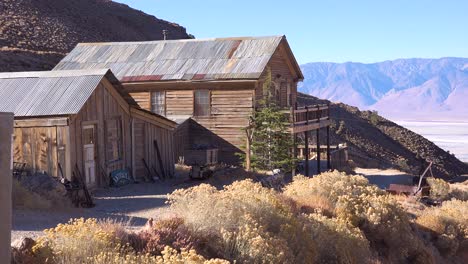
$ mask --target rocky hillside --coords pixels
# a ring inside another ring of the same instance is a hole
[[[468,58],[443,58],[439,59],[404,59],[368,64],[350,62],[344,63],[310,63],[301,66],[306,80],[300,86],[301,91],[315,96],[356,106],[362,109],[373,109],[392,119],[407,118],[409,113],[418,120],[424,119],[433,120],[443,119],[464,120],[468,117],[468,107],[464,100],[468,95]]]
[[[131,41],[158,40],[163,38],[162,30],[169,30],[168,39],[180,39],[189,38],[185,28],[173,23],[165,21],[131,8],[126,5],[106,0],[1,0],[0,5],[0,71],[45,70],[50,69],[68,52],[79,42]]]
[[[331,128],[331,144],[347,143],[350,150],[350,157],[358,166],[363,167],[389,168],[394,167],[410,173],[417,174],[423,164],[428,164],[424,160],[431,160],[435,163],[434,170],[435,176],[449,179],[459,175],[468,173],[468,165],[462,162],[452,155],[443,150],[427,139],[370,111],[360,111],[357,107],[353,107],[342,103],[331,103],[331,118],[334,122]],[[318,103],[330,103],[328,100],[321,100],[315,97],[305,94],[299,93],[298,98],[298,103],[302,105],[308,105]],[[325,133],[320,137],[325,138]]]

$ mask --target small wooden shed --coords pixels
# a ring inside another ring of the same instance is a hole
[[[105,186],[109,185],[110,173],[126,169],[135,180],[147,178],[149,167],[152,176],[156,174],[167,177],[174,173],[174,155],[173,134],[176,123],[162,116],[141,109],[132,98],[122,88],[119,82],[109,69],[103,70],[83,70],[38,72],[0,73],[0,112],[9,111],[15,113],[14,136],[14,161],[27,163],[26,168],[32,172],[41,171],[53,176],[63,175],[66,179],[71,179],[73,171],[78,168],[90,187]]]

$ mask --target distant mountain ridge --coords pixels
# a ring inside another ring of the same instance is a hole
[[[298,86],[300,91],[317,97],[345,103],[364,109],[370,109],[375,110],[387,117],[404,118],[408,113],[419,119],[439,119],[443,116],[448,116],[459,119],[468,118],[468,58],[461,58],[448,57],[437,59],[400,59],[368,64],[351,62],[341,63],[318,62],[300,65],[306,80]]]

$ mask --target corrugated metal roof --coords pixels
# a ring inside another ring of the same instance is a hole
[[[103,78],[107,78],[112,83],[118,82],[109,70],[99,69],[101,70],[70,71],[34,72],[0,73],[0,112],[13,112],[16,117],[43,116],[66,115],[78,113]]]
[[[196,40],[178,40],[135,42],[98,43],[82,43],[77,45],[53,70],[87,69],[110,68],[120,81],[124,82],[135,81],[183,80],[258,79],[264,71],[267,64],[281,42],[286,37],[282,36],[267,37],[220,38]],[[298,66],[298,74],[302,77]]]

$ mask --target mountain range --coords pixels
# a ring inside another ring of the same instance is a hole
[[[300,91],[317,97],[345,103],[367,110],[375,110],[387,118],[412,120],[468,120],[468,58],[461,58],[447,57],[438,59],[400,59],[368,64],[351,62],[341,63],[317,62],[300,65],[306,80],[298,86]]]

